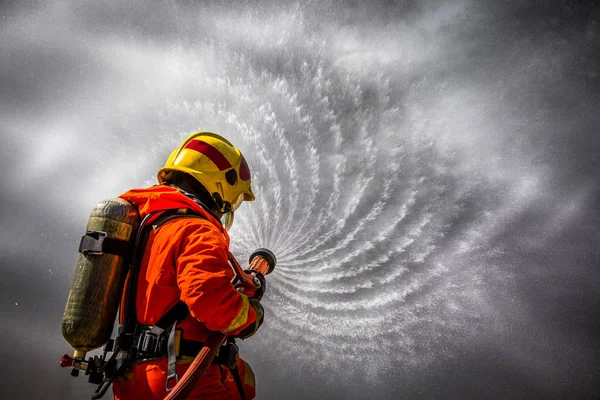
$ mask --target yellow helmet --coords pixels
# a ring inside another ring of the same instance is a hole
[[[196,132],[186,138],[178,148],[172,152],[163,168],[158,171],[157,177],[160,184],[169,180],[172,171],[179,171],[184,172],[192,176],[203,185],[214,198],[220,197],[223,202],[222,212],[236,211],[243,201],[253,201],[255,197],[251,188],[251,175],[247,164],[239,149],[233,146],[229,141],[217,134],[209,132]]]

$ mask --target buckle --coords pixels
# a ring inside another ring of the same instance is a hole
[[[147,355],[152,355],[164,353],[163,348],[164,338],[149,332],[142,332],[139,337],[136,346],[138,351]]]
[[[171,391],[177,384],[179,380],[177,373],[175,373],[168,376],[165,383],[165,388],[167,393]],[[169,382],[174,379],[176,384],[171,387],[169,387]]]
[[[79,247],[79,252],[85,255],[103,255],[103,244],[104,240],[107,236],[107,233],[102,231],[87,231],[85,235],[82,236]]]

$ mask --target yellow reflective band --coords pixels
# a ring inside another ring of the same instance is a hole
[[[243,360],[244,366],[245,364],[244,383],[247,385],[249,385],[255,388],[256,386],[255,375],[249,364]]]
[[[221,332],[226,334],[237,329],[246,323],[248,319],[249,307],[249,301],[247,296],[242,293],[237,292],[241,297],[243,302],[243,306],[238,314],[233,320],[229,326]]]

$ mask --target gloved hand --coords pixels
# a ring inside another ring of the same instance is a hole
[[[244,272],[252,274],[260,283],[260,287],[257,288],[253,285],[240,282],[236,283],[235,288],[239,291],[247,295],[249,299],[255,299],[260,301],[265,292],[266,288],[266,282],[265,278],[262,274],[255,271],[245,270]]]
[[[262,324],[264,320],[264,310],[260,302],[256,299],[250,299],[249,302],[250,306],[255,310],[256,315],[256,319],[254,323],[250,325],[237,335],[236,336],[237,338],[244,339],[248,338],[254,335],[258,329]]]

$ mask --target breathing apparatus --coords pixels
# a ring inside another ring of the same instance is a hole
[[[90,383],[99,385],[92,399],[98,399],[103,396],[115,379],[124,373],[134,361],[135,353],[132,348],[143,348],[140,343],[134,343],[135,338],[144,338],[144,345],[156,349],[167,344],[160,338],[166,338],[160,325],[164,319],[166,328],[176,320],[181,320],[190,312],[183,303],[177,305],[165,315],[154,329],[155,335],[136,336],[139,330],[134,310],[126,310],[125,324],[120,329],[116,339],[110,338],[120,301],[123,297],[125,278],[129,271],[129,281],[125,297],[129,297],[125,304],[133,304],[131,293],[135,293],[139,264],[149,229],[154,228],[175,218],[189,217],[204,218],[185,209],[161,212],[157,215],[149,214],[140,223],[136,209],[125,200],[118,198],[100,202],[91,213],[86,232],[79,245],[80,255],[62,321],[63,336],[74,349],[74,355],[63,354],[60,363],[61,367],[72,367],[71,376],[77,376],[83,370]],[[253,297],[264,283],[264,276],[272,272],[276,264],[275,254],[266,249],[258,249],[250,256],[248,269],[244,270],[230,252],[229,261],[235,275],[232,283],[249,297]],[[226,336],[219,332],[214,332],[199,351],[194,362],[180,381],[176,375],[169,375],[166,384],[168,390],[173,389],[170,399],[182,399],[182,393],[188,392],[210,364],[222,344],[227,341]],[[103,355],[86,358],[86,353],[104,346]],[[173,339],[175,330],[169,332],[169,341]],[[172,380],[177,384],[173,387],[168,386]]]

